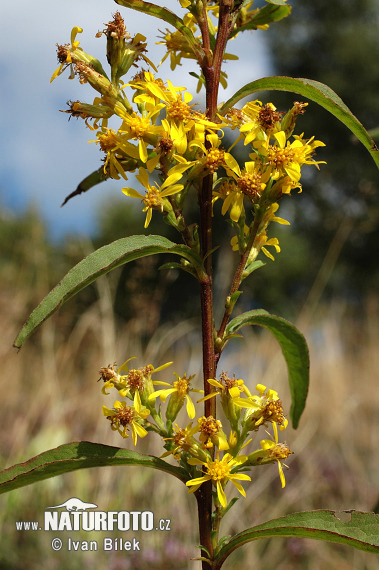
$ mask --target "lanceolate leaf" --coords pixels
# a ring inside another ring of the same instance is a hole
[[[161,236],[140,236],[136,235],[120,239],[97,250],[88,256],[69,271],[56,287],[49,293],[32,313],[15,340],[14,347],[20,348],[28,337],[49,317],[66,301],[95,280],[115,268],[130,261],[153,254],[162,253],[172,253],[180,256],[191,262],[193,267],[201,270],[202,266],[201,259],[188,247],[184,245],[178,245]]]
[[[160,470],[175,476],[184,482],[188,477],[184,469],[171,465],[160,459],[149,455],[142,455],[136,452],[125,449],[89,442],[75,442],[73,443],[65,444],[45,452],[23,463],[15,465],[0,472],[0,494],[43,480],[80,469],[95,467],[125,465],[143,466]]]
[[[292,401],[290,415],[294,428],[297,428],[302,413],[305,407],[309,383],[309,353],[306,341],[304,337],[296,327],[284,319],[270,314],[262,310],[254,310],[241,314],[235,318],[227,325],[225,333],[226,336],[234,334],[243,327],[247,325],[259,325],[268,329],[275,337],[279,343],[288,368],[289,383]]]
[[[336,117],[352,131],[363,145],[367,148],[379,169],[379,150],[376,146],[374,141],[367,132],[362,125],[340,98],[334,91],[324,84],[309,79],[278,76],[273,76],[260,79],[246,85],[234,94],[222,107],[220,112],[223,114],[230,108],[243,98],[259,91],[274,90],[293,92],[303,96],[315,102],[327,110]]]
[[[188,27],[184,25],[183,20],[177,16],[177,15],[166,8],[141,0],[115,0],[116,3],[124,7],[132,9],[155,17],[163,20],[177,29],[183,34],[191,46],[194,52],[197,56],[201,56],[203,50]]]
[[[102,165],[101,167],[90,174],[81,181],[75,190],[68,195],[64,200],[61,206],[63,206],[72,198],[82,193],[87,191],[96,185],[104,181],[108,178],[104,171],[104,166]]]
[[[340,513],[327,510],[313,511],[296,513],[282,517],[248,529],[234,536],[227,544],[222,547],[217,556],[213,569],[218,570],[229,555],[237,548],[251,541],[262,538],[275,537],[295,537],[310,538],[344,544],[369,552],[379,554],[379,515],[372,513],[367,513],[355,511],[347,511]]]
[[[276,5],[272,4],[262,7],[253,18],[246,24],[242,26],[237,28],[231,33],[230,38],[232,38],[239,33],[246,30],[253,29],[257,29],[257,26],[261,26],[267,24],[280,20],[286,17],[290,14],[292,9],[291,6],[281,5]]]
[[[86,192],[93,187],[102,182],[108,179],[108,175],[104,171],[104,164],[102,166],[84,178],[79,184],[76,189],[67,196],[66,197],[61,205],[61,207],[65,205],[68,201],[74,197]],[[136,169],[138,165],[138,161],[132,158],[129,159],[120,160],[121,165],[124,171],[132,171]]]

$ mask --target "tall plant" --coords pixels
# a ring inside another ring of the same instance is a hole
[[[258,384],[253,388],[235,375],[217,371],[220,358],[227,345],[248,324],[266,327],[279,342],[287,367],[292,403],[289,417],[296,429],[306,402],[309,377],[308,349],[303,335],[289,322],[260,309],[232,316],[241,294],[241,283],[264,265],[264,255],[272,260],[280,248],[278,238],[267,236],[271,223],[289,224],[277,214],[281,198],[301,189],[302,168],[323,163],[315,158],[316,149],[325,145],[314,137],[294,133],[308,103],[296,101],[287,112],[278,111],[273,104],[251,99],[238,109],[235,104],[261,90],[291,91],[319,104],[346,125],[366,147],[379,167],[379,152],[369,135],[342,101],[329,87],[311,80],[269,76],[245,85],[224,104],[218,105],[219,86],[227,84],[222,62],[236,57],[226,51],[228,40],[247,30],[265,29],[292,12],[284,0],[270,0],[261,8],[254,8],[252,0],[179,0],[186,16],[181,18],[169,10],[141,0],[116,0],[119,5],[153,16],[169,24],[175,31],[166,30],[161,39],[173,69],[184,60],[196,63],[199,89],[205,89],[206,109],[201,111],[186,88],[160,78],[156,67],[146,54],[146,38],[139,33],[131,38],[118,11],[100,34],[106,36],[106,51],[110,72],[79,46],[78,35],[84,30],[73,27],[70,44],[58,46],[59,65],[51,80],[68,70],[97,91],[93,103],[69,102],[68,114],[83,119],[104,154],[104,164],[80,183],[66,201],[106,179],[122,180],[124,195],[141,201],[147,227],[155,214],[177,231],[179,244],[158,235],[124,237],[92,253],[70,271],[33,312],[16,339],[15,346],[20,348],[28,337],[68,299],[99,277],[122,264],[153,254],[171,254],[178,258],[163,267],[183,270],[198,282],[201,307],[203,371],[202,386],[193,375],[175,373],[172,382],[155,381],[154,374],[169,367],[173,363],[154,363],[132,368],[132,357],[119,367],[103,366],[100,371],[104,396],[116,392],[118,400],[102,409],[111,429],[138,445],[138,440],[154,432],[162,439],[163,453],[160,457],[142,455],[134,451],[85,442],[64,445],[3,471],[0,488],[3,492],[75,469],[109,465],[136,465],[158,469],[178,478],[197,499],[202,568],[218,570],[234,549],[250,541],[271,536],[300,536],[343,543],[371,552],[379,552],[379,518],[371,513],[352,513],[350,522],[342,521],[329,511],[295,513],[245,530],[232,537],[219,535],[221,520],[238,500],[230,495],[234,487],[243,497],[256,467],[275,462],[283,488],[286,484],[283,467],[292,450],[278,438],[288,425],[281,399],[275,389]],[[230,244],[235,256],[235,269],[220,322],[214,320],[212,256],[217,247],[212,234],[214,216],[221,216],[233,234]],[[237,143],[243,143],[250,151],[249,160],[240,165],[234,153]],[[188,218],[188,204],[198,203],[198,223]],[[233,131],[235,141],[229,149],[222,144],[225,131]],[[136,172],[137,189],[127,183],[129,172]],[[259,446],[251,442],[257,431],[262,438]],[[189,420],[177,419],[183,407]],[[109,126],[110,119],[119,121],[117,130]],[[224,418],[220,421],[216,406],[220,403]]]

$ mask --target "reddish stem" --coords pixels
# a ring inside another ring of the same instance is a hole
[[[214,340],[213,307],[212,268],[212,203],[213,176],[210,174],[203,178],[199,194],[200,220],[200,237],[201,251],[205,266],[206,276],[200,282],[201,311],[202,315],[203,363],[204,391],[205,395],[211,394],[214,390],[207,380],[216,376],[216,364]],[[220,1],[220,16],[215,49],[211,63],[208,50],[205,60],[201,64],[202,69],[205,80],[206,92],[207,117],[212,120],[216,119],[219,82],[224,51],[230,30],[230,20],[229,16],[231,7],[230,2]],[[207,548],[211,558],[213,557],[212,532],[212,482],[210,481],[201,486],[197,493],[200,540],[201,544]],[[211,415],[216,419],[216,402],[214,397],[204,402],[204,413],[206,417]],[[203,10],[201,29],[204,44],[208,41],[209,35],[208,24]],[[209,564],[203,560],[202,565],[203,570],[209,570]],[[202,550],[202,556],[207,557],[207,553]],[[210,146],[207,140],[206,147]]]

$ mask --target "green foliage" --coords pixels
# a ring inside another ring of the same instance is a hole
[[[221,550],[218,554],[214,569],[219,569],[228,556],[237,548],[249,542],[262,538],[284,536],[294,536],[328,541],[348,545],[372,553],[379,553],[379,516],[372,513],[364,513],[353,511],[338,513],[331,511],[320,510],[308,512],[291,514],[248,529],[234,536]]]
[[[156,457],[142,455],[134,451],[88,442],[76,442],[62,445],[56,448],[45,452],[23,463],[11,467],[0,472],[0,494],[43,480],[80,469],[86,469],[94,467],[131,465],[138,465],[160,470],[173,475],[184,482],[187,474],[182,468],[173,466]]]

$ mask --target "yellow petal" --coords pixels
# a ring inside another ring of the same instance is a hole
[[[144,228],[146,228],[148,227],[152,217],[152,210],[150,207],[147,211],[146,219],[144,224]]]
[[[186,407],[189,418],[192,419],[195,417],[196,413],[195,408],[193,403],[188,395],[186,395],[186,399],[187,403]]]
[[[136,190],[135,189],[126,187],[122,189],[122,192],[129,197],[143,199],[144,196],[141,194]]]
[[[236,481],[232,479],[231,480],[231,481],[242,495],[245,497],[246,497],[246,493],[244,489],[241,484]]]
[[[285,147],[286,141],[286,136],[284,131],[279,131],[273,135],[279,144],[280,147],[283,148]]]
[[[83,31],[84,30],[80,27],[73,27],[71,33],[71,44],[73,45],[75,41],[75,39],[78,33],[82,33]]]
[[[219,480],[217,480],[217,492],[218,498],[221,504],[224,508],[227,506],[227,501],[226,496],[223,489],[221,484]]]
[[[137,180],[147,189],[151,188],[150,187],[149,182],[149,178],[147,170],[145,168],[141,168],[139,169],[139,173],[140,174],[136,175]]]
[[[282,488],[286,487],[285,486],[285,478],[282,466],[280,462],[278,460],[278,465],[280,480],[281,480]]]
[[[148,157],[147,152],[147,148],[145,143],[141,138],[139,141],[139,156],[142,162],[146,163]]]

